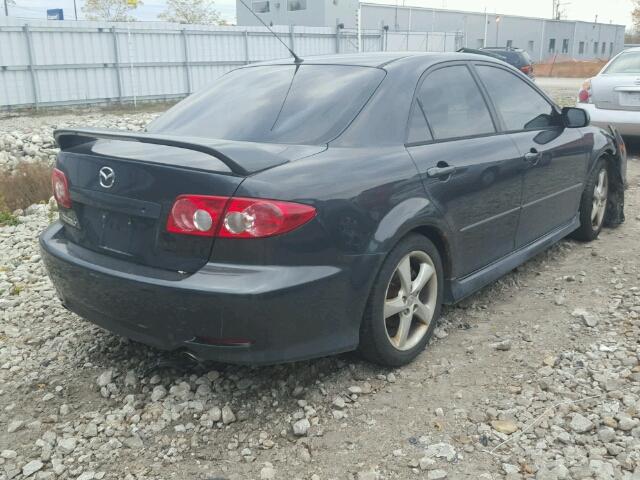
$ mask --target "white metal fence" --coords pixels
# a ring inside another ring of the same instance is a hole
[[[263,27],[232,27],[188,26],[160,23],[47,22],[0,18],[0,109],[99,103],[120,103],[142,100],[170,99],[183,97],[209,83],[232,68],[254,62],[286,57],[289,52]],[[462,35],[458,33],[401,33],[381,31],[363,31],[360,36],[354,31],[312,27],[273,27],[283,40],[301,56],[357,52],[360,44],[362,51],[401,50],[452,51],[462,46]]]

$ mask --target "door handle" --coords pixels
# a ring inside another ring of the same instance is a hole
[[[447,166],[445,167],[434,167],[427,170],[427,176],[430,178],[442,178],[451,176],[456,170],[456,166]]]
[[[535,165],[539,161],[541,154],[537,150],[533,149],[530,149],[532,150],[524,155],[524,159],[529,162]]]

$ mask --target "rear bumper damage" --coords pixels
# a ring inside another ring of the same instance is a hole
[[[60,223],[56,222],[41,234],[40,243],[44,262],[63,304],[70,310],[93,323],[115,333],[164,350],[186,349],[200,358],[232,363],[267,364],[300,360],[352,350],[357,347],[359,322],[366,297],[358,301],[359,289],[354,286],[346,269],[330,266],[268,266],[208,264],[196,273],[189,275],[133,264],[88,250],[68,241]]]

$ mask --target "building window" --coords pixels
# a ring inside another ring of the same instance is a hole
[[[288,9],[289,11],[293,11],[306,10],[307,6],[307,1],[305,0],[288,0]]]
[[[513,44],[513,41],[511,40],[507,40],[506,45],[507,48],[512,48]]]
[[[563,39],[562,49],[562,53],[565,54],[567,54],[569,50],[569,39]]]
[[[528,50],[529,52],[533,52],[534,48],[534,42],[535,41],[532,40],[528,41]]]
[[[252,8],[254,12],[259,13],[269,13],[270,11],[270,6],[269,1],[254,1],[252,4]]]
[[[599,46],[599,42],[594,42],[593,54],[594,53],[596,55],[598,54]]]
[[[579,43],[579,54],[581,55],[585,53],[585,43],[586,42],[582,41],[580,42]]]
[[[549,50],[548,48],[549,53],[555,53],[556,49],[556,39],[553,38],[549,40]]]

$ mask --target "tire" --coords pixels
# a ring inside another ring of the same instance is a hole
[[[402,366],[412,361],[425,347],[433,334],[441,309],[443,293],[443,271],[441,258],[437,249],[431,241],[421,235],[411,234],[398,243],[386,258],[373,286],[367,305],[361,326],[359,351],[363,357],[371,362],[391,367]],[[410,289],[407,280],[407,271],[410,278]],[[408,295],[404,292],[413,289]]]
[[[582,195],[579,212],[580,220],[580,226],[572,235],[573,238],[586,242],[595,240],[599,235],[604,225],[610,188],[609,173],[606,160],[602,158],[599,159],[588,180]]]

